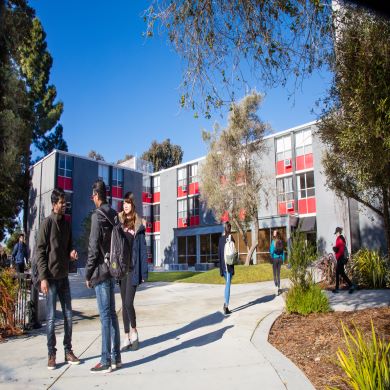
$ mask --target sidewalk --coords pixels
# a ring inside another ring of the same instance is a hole
[[[137,320],[141,343],[139,351],[122,353],[123,368],[106,375],[92,374],[88,371],[100,359],[100,324],[93,290],[85,290],[82,278],[72,276],[73,307],[75,315],[73,333],[74,352],[83,360],[80,366],[61,365],[57,370],[50,371],[46,369],[47,357],[45,328],[26,337],[12,339],[6,343],[0,344],[0,381],[2,389],[94,389],[107,386],[111,389],[122,389],[129,386],[135,386],[140,389],[150,389],[156,387],[164,389],[208,389],[216,387],[223,389],[314,389],[300,370],[267,342],[268,329],[284,306],[283,298],[275,295],[275,289],[272,282],[232,286],[230,308],[234,310],[232,315],[225,317],[221,314],[224,286],[218,285],[147,283],[137,292],[136,299]],[[63,363],[62,340],[62,324],[59,323],[57,341],[57,363]],[[117,309],[120,309],[120,296],[116,293]],[[123,329],[120,312],[120,328]]]

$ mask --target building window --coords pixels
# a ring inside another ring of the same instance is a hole
[[[276,139],[276,160],[278,161],[282,161],[286,159],[290,159],[293,157],[292,156],[291,135],[287,135]]]
[[[153,180],[153,193],[157,193],[160,192],[160,176],[154,176],[152,180]]]
[[[178,237],[178,263],[181,264],[187,264],[191,266],[195,265],[196,261],[196,236],[186,236],[184,237]]]
[[[98,176],[100,180],[103,180],[107,187],[108,184],[109,186],[109,166],[100,164],[98,166]]]
[[[70,215],[72,215],[72,202],[73,194],[68,192],[65,193],[66,207],[65,214]]]
[[[123,170],[118,168],[113,168],[112,175],[113,175],[112,180],[112,185],[118,187],[123,187]]]
[[[304,155],[312,153],[312,138],[311,129],[306,129],[308,130],[303,130],[296,133],[295,134],[295,146],[296,156]]]
[[[157,204],[153,205],[153,221],[156,222],[160,221],[160,204]]]
[[[280,178],[282,179],[277,179],[277,194],[278,202],[284,202],[289,201],[294,199],[293,182],[293,178],[291,175],[290,177]]]
[[[187,200],[185,199],[181,199],[183,200],[178,200],[178,219],[183,218],[187,218]]]
[[[181,187],[187,184],[187,168],[185,167],[178,169],[178,187]]]
[[[219,232],[214,234],[210,234],[200,235],[200,262],[203,263],[210,262],[214,262],[218,261],[218,245],[220,236]]]
[[[190,183],[194,183],[198,182],[198,163],[197,163],[190,165],[190,174],[189,181]]]
[[[199,216],[199,197],[197,196],[195,197],[193,197],[189,198],[189,210],[190,216]]]
[[[297,181],[298,199],[306,198],[315,196],[315,195],[314,172],[306,172],[308,173],[301,174],[297,176]]]
[[[143,213],[142,217],[144,217],[145,218],[147,222],[151,222],[151,205],[147,204],[143,204],[142,209],[143,207]]]
[[[72,178],[73,164],[73,157],[61,154],[59,154],[59,158],[58,175],[63,177]]]
[[[143,192],[146,193],[151,193],[151,180],[150,176],[143,176]]]

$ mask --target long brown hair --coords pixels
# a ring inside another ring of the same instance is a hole
[[[132,192],[127,192],[123,200],[125,204],[126,203],[131,204],[131,210],[129,214],[125,214],[124,209],[122,213],[124,227],[131,230],[134,230],[135,226],[136,216],[136,210],[135,205],[134,196]]]

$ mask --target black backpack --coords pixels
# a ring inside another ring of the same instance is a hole
[[[124,277],[128,274],[132,267],[131,260],[131,251],[130,244],[117,217],[113,222],[104,211],[100,209],[95,210],[103,215],[112,226],[112,229],[110,243],[110,253],[102,253],[105,257],[105,261],[108,266],[110,274],[113,278],[120,279]]]
[[[279,239],[275,241],[274,255],[275,254],[279,256],[283,255],[284,248],[283,247],[283,241]]]

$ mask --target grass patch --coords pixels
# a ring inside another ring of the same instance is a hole
[[[330,311],[330,307],[328,297],[324,294],[319,286],[315,284],[310,284],[307,289],[303,289],[300,285],[293,286],[287,294],[286,303],[286,308],[289,313],[297,313],[303,315],[307,315],[311,313],[325,313]]]
[[[220,276],[219,267],[206,272],[189,272],[185,271],[181,272],[150,272],[148,282],[155,282],[160,281],[163,282],[177,282],[208,284],[225,284],[224,278]],[[273,280],[272,264],[264,263],[266,264],[253,265],[248,267],[241,265],[235,266],[235,274],[232,280],[232,284],[238,284],[259,282]],[[281,278],[288,278],[290,272],[283,265],[281,272]]]

